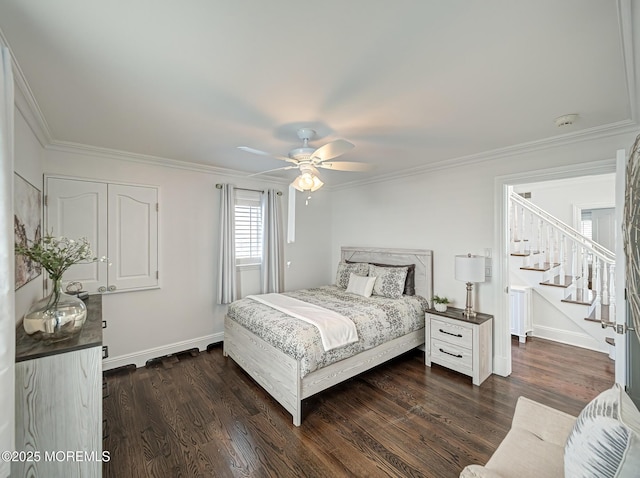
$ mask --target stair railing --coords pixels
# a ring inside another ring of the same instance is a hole
[[[615,254],[591,239],[584,236],[578,231],[516,193],[511,191],[510,199],[513,211],[512,222],[512,240],[516,252],[524,253],[535,252],[543,253],[545,263],[560,265],[560,274],[565,275],[569,270],[574,278],[580,275],[583,289],[589,288],[594,292],[599,303],[609,308],[609,321],[615,321]],[[596,319],[601,320],[601,308],[596,306]],[[525,256],[525,263],[530,266],[531,254]],[[528,222],[526,216],[527,211],[531,216]],[[589,275],[589,265],[591,265],[591,275]],[[533,230],[535,223],[538,231]]]

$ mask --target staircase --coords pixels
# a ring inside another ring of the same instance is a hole
[[[537,335],[608,353],[613,358],[611,331],[603,329],[602,323],[615,322],[615,255],[611,252],[512,191],[510,197],[510,283],[528,286],[534,290],[534,312],[548,324],[535,327]]]

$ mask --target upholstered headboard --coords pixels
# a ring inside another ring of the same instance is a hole
[[[345,261],[364,262],[373,262],[394,265],[402,265],[415,264],[415,286],[416,294],[424,297],[431,301],[433,294],[433,253],[431,250],[417,249],[373,248],[367,247],[341,247],[341,260]]]

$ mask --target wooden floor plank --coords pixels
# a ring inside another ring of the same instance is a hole
[[[295,428],[289,414],[230,359],[223,357],[220,346],[203,353],[167,357],[144,368],[107,375],[109,394],[103,406],[108,436],[102,445],[112,459],[103,466],[104,477],[247,477],[252,476],[305,477],[382,476],[457,477],[464,466],[471,463],[485,463],[509,430],[517,398],[522,395],[575,415],[595,396],[613,384],[614,362],[605,354],[529,337],[524,345],[512,340],[512,375],[508,377],[491,376],[479,387],[473,386],[470,378],[439,366],[425,367],[423,351],[413,351],[306,400],[303,425]]]

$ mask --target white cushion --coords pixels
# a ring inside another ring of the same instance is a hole
[[[364,277],[351,273],[346,291],[352,293],[365,297],[369,297],[371,296],[376,279],[376,277]]]
[[[611,388],[601,393],[588,404],[579,415],[565,445],[564,466],[566,477],[594,477],[601,478],[616,477],[623,478],[640,476],[640,412],[618,383]]]

